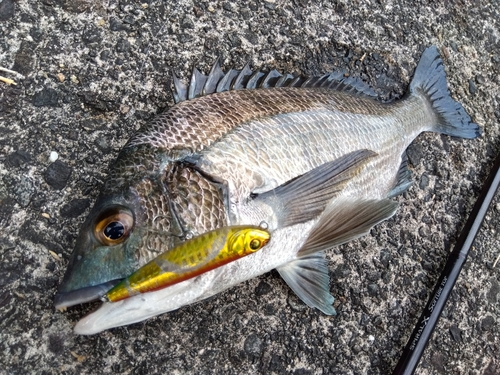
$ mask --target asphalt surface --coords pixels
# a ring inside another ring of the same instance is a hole
[[[18,71],[24,78],[0,72],[17,82],[17,86],[0,83],[0,374],[93,374],[97,373],[146,374],[172,373],[177,374],[390,374],[428,297],[500,147],[500,15],[498,1],[338,1],[317,3],[313,1],[197,1],[159,2],[62,0],[26,1],[0,0],[0,66]],[[483,130],[481,139],[461,140],[435,134],[421,134],[409,148],[409,159],[415,185],[398,199],[401,207],[393,218],[373,229],[368,236],[329,252],[332,291],[338,316],[329,318],[299,302],[275,271],[247,282],[209,300],[128,327],[113,329],[91,337],[76,336],[71,330],[75,322],[97,304],[74,307],[63,313],[54,310],[52,300],[67,264],[79,228],[101,187],[107,168],[133,131],[172,104],[170,70],[186,78],[195,64],[205,73],[218,55],[225,67],[241,67],[249,60],[253,66],[310,75],[343,68],[371,84],[384,101],[403,96],[423,48],[436,44],[442,53],[452,92]],[[422,361],[417,374],[500,374],[500,262],[493,266],[500,253],[500,201],[498,193]]]

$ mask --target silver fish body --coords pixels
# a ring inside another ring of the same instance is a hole
[[[195,72],[190,86],[185,90],[176,82],[177,104],[139,131],[125,146],[111,170],[101,195],[84,225],[64,281],[56,298],[56,307],[62,307],[98,298],[104,286],[116,283],[156,256],[188,238],[228,225],[258,225],[265,221],[273,238],[261,251],[167,288],[114,303],[105,303],[97,311],[82,319],[75,327],[75,333],[92,334],[110,328],[136,322],[212,296],[232,286],[276,268],[288,284],[304,302],[328,314],[334,314],[333,299],[328,288],[328,271],[323,251],[367,233],[372,226],[394,214],[397,204],[389,198],[405,190],[410,183],[403,156],[408,146],[421,131],[435,131],[471,139],[479,134],[479,127],[472,122],[461,105],[453,100],[449,94],[441,60],[434,46],[425,51],[417,68],[408,95],[402,100],[387,104],[376,101],[371,90],[360,82],[332,75],[301,82],[286,74],[271,86],[261,72],[231,71],[224,76],[216,64],[208,78]],[[225,91],[229,81],[233,89]]]

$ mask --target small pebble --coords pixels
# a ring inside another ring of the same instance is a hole
[[[442,55],[445,60],[448,59],[450,54],[449,53],[448,49],[444,46],[443,46],[441,50],[442,51]]]
[[[50,255],[57,261],[61,261],[61,257],[58,254],[51,250],[49,250]]]
[[[51,88],[43,88],[42,90],[36,93],[33,97],[33,105],[37,107],[43,107],[48,106],[53,107],[57,106],[59,99],[59,92]]]
[[[13,17],[15,13],[16,8],[15,7],[15,1],[11,0],[7,0],[0,3],[0,11],[1,9],[0,16],[0,21],[7,21]]]
[[[54,151],[53,150],[50,154],[49,159],[50,162],[55,162],[58,158],[58,153]]]
[[[307,307],[307,305],[305,304],[294,295],[291,293],[289,293],[287,300],[288,305],[289,305],[292,310],[297,312],[304,311]]]
[[[456,342],[462,342],[462,340],[461,336],[462,330],[455,324],[451,326],[449,330],[452,337]]]
[[[88,199],[75,199],[67,203],[60,208],[60,213],[62,217],[73,218],[75,218],[82,214],[90,205],[90,200]]]
[[[64,189],[68,181],[72,171],[72,168],[65,163],[58,160],[48,166],[44,176],[47,183],[52,187],[58,190]]]
[[[429,179],[427,175],[428,174],[424,174],[426,173],[422,174],[420,181],[419,186],[421,190],[425,190],[429,185]]]
[[[79,362],[82,362],[86,360],[86,356],[80,355],[73,351],[70,351],[71,355]]]
[[[262,296],[268,294],[272,289],[270,285],[264,281],[261,281],[255,289],[255,294],[258,296]]]
[[[31,201],[31,200],[36,190],[32,179],[27,176],[23,176],[19,177],[15,175],[10,176],[12,177],[4,177],[3,182],[7,183],[12,186],[13,197],[21,207],[27,207]]]
[[[493,328],[495,324],[495,320],[493,316],[489,315],[487,316],[481,320],[481,327],[483,331],[489,331]]]
[[[372,296],[376,296],[378,294],[379,290],[379,288],[377,284],[369,284],[367,287],[368,293]]]
[[[130,107],[124,104],[120,105],[120,111],[122,114],[126,114],[130,111]]]
[[[470,94],[475,94],[477,92],[477,88],[473,80],[471,78],[469,81],[469,90]]]
[[[245,340],[244,345],[244,349],[247,354],[248,355],[252,357],[259,357],[263,349],[263,345],[261,339],[255,334],[250,334]]]
[[[21,150],[19,150],[15,152],[6,157],[6,165],[9,167],[19,167],[27,163],[31,160],[31,158],[30,154],[25,151]]]

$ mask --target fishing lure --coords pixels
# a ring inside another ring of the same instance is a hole
[[[267,244],[270,239],[270,233],[261,227],[251,226],[230,226],[220,228],[206,233],[189,240],[160,255],[139,269],[114,287],[102,298],[106,301],[116,302],[138,294],[158,290],[197,276],[203,273],[258,251]]]

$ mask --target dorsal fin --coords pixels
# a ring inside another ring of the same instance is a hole
[[[184,84],[177,76],[173,71],[172,75],[174,86],[173,94],[175,103],[182,101],[187,99],[187,85]]]
[[[198,69],[194,68],[191,77],[189,87],[185,84],[173,73],[173,79],[174,87],[173,94],[175,103],[205,95],[231,90],[284,87],[321,88],[347,92],[354,95],[372,98],[376,98],[378,96],[371,87],[360,79],[347,75],[345,71],[337,71],[320,76],[306,77],[297,76],[287,73],[282,74],[275,69],[271,70],[266,73],[258,70],[254,71],[249,67],[249,63],[246,64],[242,70],[231,69],[224,73],[220,66],[220,59],[217,59],[213,65],[210,72],[207,76],[201,73]]]
[[[207,95],[215,92],[217,87],[217,85],[220,80],[224,75],[224,73],[220,67],[220,58],[217,58],[217,59],[213,65],[209,74],[202,92],[202,95]]]
[[[230,69],[221,79],[217,85],[216,92],[221,92],[230,90],[233,80],[239,75],[240,71],[234,69]]]
[[[246,88],[246,84],[247,78],[251,76],[253,72],[252,71],[249,65],[249,61],[245,66],[234,80],[232,84],[230,89],[233,90],[242,89]]]
[[[196,67],[193,70],[190,83],[188,90],[188,99],[192,99],[200,95],[201,93],[207,80],[207,76],[203,75]]]
[[[279,78],[275,85],[275,87],[286,87],[292,82],[295,77],[292,75],[288,73],[286,73],[280,78]]]
[[[253,89],[257,88],[258,83],[265,74],[266,73],[264,73],[260,71],[255,71],[251,76],[247,84],[247,88],[249,89]]]
[[[274,69],[265,74],[265,75],[262,80],[258,87],[261,88],[267,88],[274,87],[274,85],[282,75],[275,69]]]

